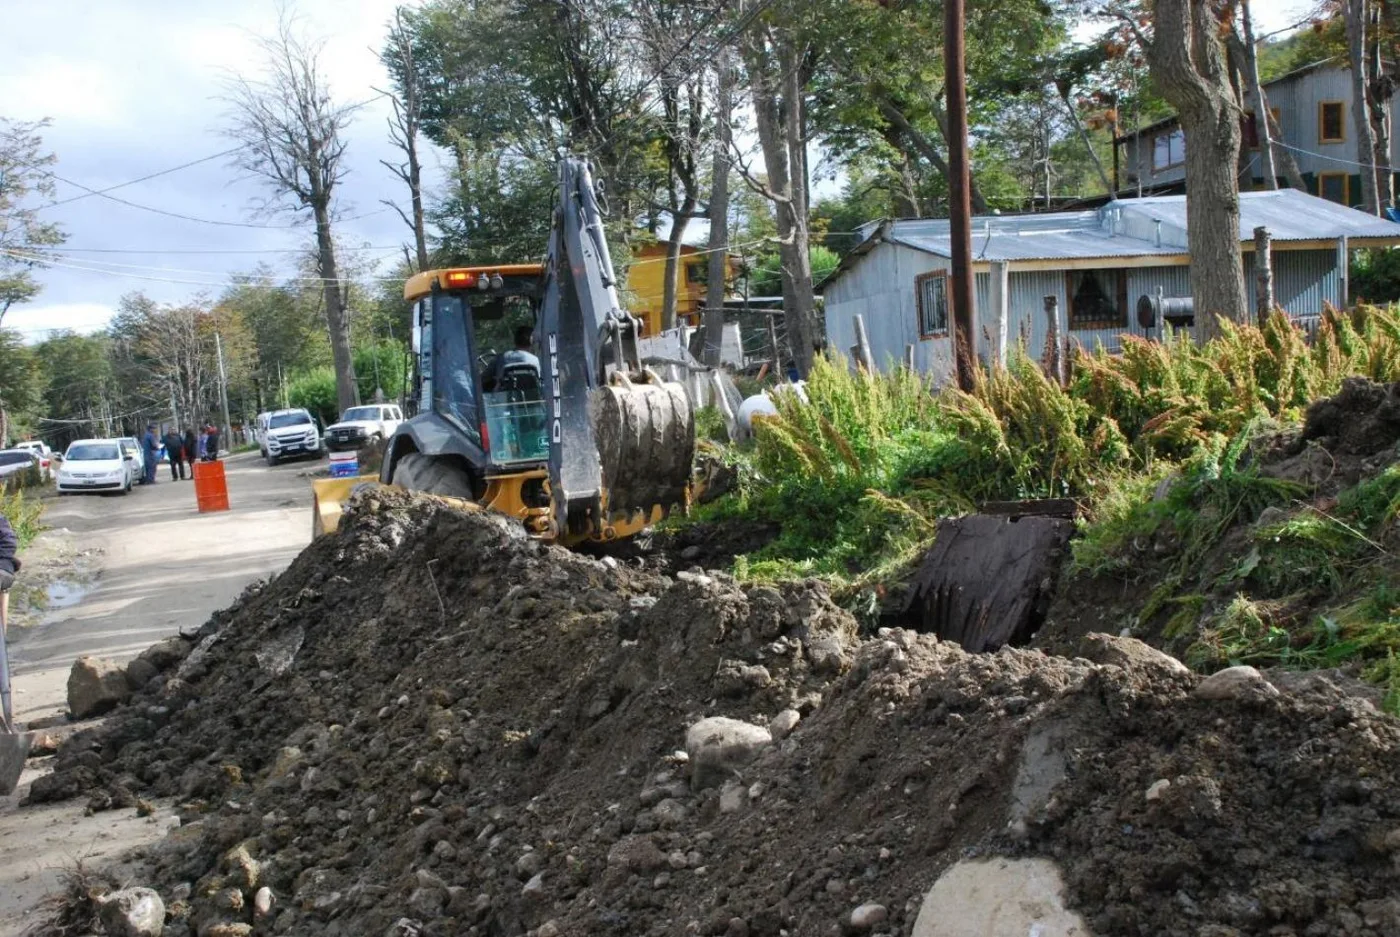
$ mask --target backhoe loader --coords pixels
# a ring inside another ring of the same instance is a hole
[[[413,305],[411,415],[386,441],[380,476],[314,481],[316,534],[333,531],[348,496],[367,484],[389,484],[455,499],[468,509],[487,509],[518,519],[533,537],[566,545],[631,537],[676,509],[687,510],[694,493],[695,422],[690,402],[682,385],[664,381],[640,363],[637,345],[640,321],[619,307],[614,270],[604,235],[600,197],[586,159],[571,155],[560,158],[558,197],[544,263],[454,268],[420,272],[406,281],[404,295]],[[486,333],[499,330],[511,312],[526,321],[530,342],[515,355],[484,353]]]

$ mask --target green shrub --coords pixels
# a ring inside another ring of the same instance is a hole
[[[18,536],[21,546],[27,545],[43,529],[42,518],[44,507],[40,499],[32,494],[27,495],[24,489],[20,488],[11,489],[6,486],[0,489],[0,514],[6,518]]]

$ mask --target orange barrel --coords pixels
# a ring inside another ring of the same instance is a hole
[[[227,486],[223,461],[197,461],[193,463],[193,477],[199,513],[229,510]]]

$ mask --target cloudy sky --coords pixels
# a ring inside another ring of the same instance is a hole
[[[68,0],[25,0],[4,5],[7,36],[49,37],[20,46],[11,39],[0,62],[0,114],[18,120],[52,119],[44,141],[58,155],[56,200],[77,199],[45,211],[70,235],[60,262],[39,274],[44,288],[36,302],[11,309],[4,322],[33,341],[58,328],[100,329],[123,294],[138,289],[163,302],[180,302],[201,291],[215,295],[231,275],[262,262],[290,276],[311,234],[288,217],[262,217],[254,211],[266,189],[232,169],[226,158],[207,159],[232,145],[220,132],[229,108],[220,98],[234,73],[257,74],[261,62],[255,38],[276,30],[276,0],[111,0],[102,4]],[[384,199],[404,200],[403,185],[378,162],[397,155],[385,136],[388,107],[372,90],[387,83],[377,55],[397,0],[296,0],[297,18],[307,34],[325,38],[322,64],[337,101],[367,102],[349,133],[348,176],[341,188],[339,238],[366,261],[392,259],[407,233],[397,215],[380,203]],[[1316,0],[1255,0],[1254,9],[1265,31],[1290,25],[1316,5]],[[200,160],[205,161],[110,193],[144,209],[89,195],[72,183],[98,190]],[[440,165],[430,165],[430,183],[441,182]]]
[[[108,3],[27,2],[5,5],[8,36],[62,37],[62,41],[9,43],[0,70],[0,114],[19,120],[52,119],[44,142],[58,156],[56,200],[85,195],[65,179],[98,190],[227,151],[225,86],[233,73],[257,74],[261,61],[255,38],[275,31],[278,10],[273,0],[124,0]],[[13,308],[4,321],[34,341],[51,328],[95,329],[105,323],[121,294],[140,289],[159,301],[178,302],[202,290],[214,294],[230,275],[264,261],[280,272],[293,273],[311,230],[288,216],[262,217],[256,210],[266,190],[219,157],[110,193],[132,203],[201,220],[186,220],[89,195],[45,212],[69,234],[60,265],[40,273],[44,289],[35,303]],[[408,233],[399,218],[380,199],[404,200],[404,186],[377,161],[396,158],[386,134],[387,104],[373,92],[387,82],[376,56],[396,4],[393,0],[297,0],[297,18],[308,35],[325,37],[322,64],[337,101],[367,101],[351,130],[347,158],[350,173],[341,187],[339,237],[365,258],[391,258]]]

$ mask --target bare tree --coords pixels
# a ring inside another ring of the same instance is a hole
[[[729,147],[732,136],[733,96],[735,77],[733,65],[727,50],[721,49],[716,60],[716,101],[714,115],[716,137],[714,146],[709,211],[708,263],[706,300],[702,315],[703,333],[702,355],[704,364],[717,367],[721,361],[724,318],[723,303],[725,295],[729,239],[728,222],[729,202],[728,179],[730,170]]]
[[[336,375],[338,407],[343,410],[358,403],[346,298],[339,276],[332,228],[334,191],[346,172],[342,161],[345,150],[343,134],[359,105],[335,104],[318,62],[322,43],[305,39],[296,31],[289,13],[283,10],[275,34],[258,41],[266,57],[265,72],[258,80],[239,75],[231,82],[228,97],[234,109],[226,134],[241,145],[235,160],[242,169],[263,179],[272,191],[272,202],[283,205],[298,213],[311,212],[315,225],[318,275],[322,281],[324,307]]]
[[[390,141],[404,153],[404,162],[395,164],[383,159],[382,164],[402,180],[410,188],[411,218],[396,204],[390,201],[384,203],[395,210],[413,232],[418,270],[426,270],[428,259],[418,143],[422,112],[421,78],[415,61],[411,33],[404,24],[404,7],[395,10],[395,21],[390,30],[386,47],[380,59],[394,77],[396,89],[387,95],[394,111],[388,122]]]
[[[1236,168],[1241,140],[1239,110],[1229,78],[1222,40],[1223,17],[1229,14],[1230,5],[1219,0],[1156,0],[1152,9],[1152,37],[1145,36],[1130,15],[1122,18],[1144,49],[1155,86],[1177,111],[1186,142],[1187,242],[1192,261],[1190,275],[1198,338],[1203,340],[1219,334],[1218,318],[1246,323],[1249,312],[1240,257],[1240,208]]]

